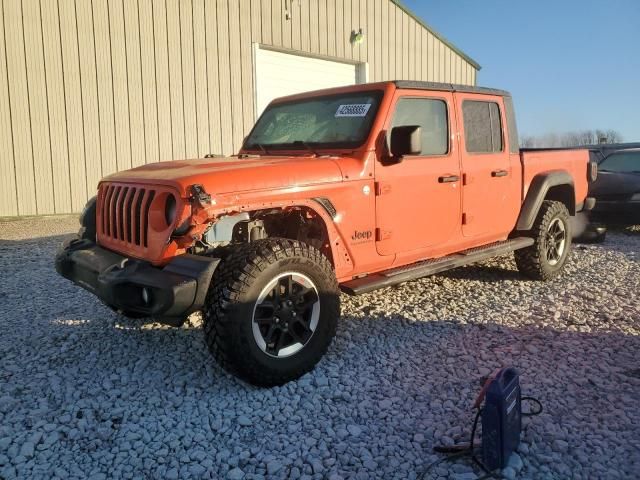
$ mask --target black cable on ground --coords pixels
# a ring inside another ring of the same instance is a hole
[[[528,396],[525,396],[521,397],[521,402],[524,401],[529,401],[533,403],[538,406],[538,409],[534,411],[524,413],[520,413],[522,417],[529,417],[538,415],[542,413],[543,409],[541,402],[537,399],[533,397]]]
[[[439,446],[434,446],[433,451],[440,453],[444,453],[449,455],[430,464],[422,473],[417,480],[425,480],[428,473],[437,466],[443,463],[461,458],[468,457],[486,473],[476,480],[486,480],[491,478],[500,479],[505,478],[499,473],[489,471],[479,459],[475,456],[474,441],[479,419],[482,413],[482,409],[478,408],[477,412],[474,419],[470,437],[469,445]],[[538,415],[542,413],[543,407],[540,401],[534,397],[526,396],[522,396],[520,402],[527,401],[534,403],[538,408],[530,412],[521,413],[521,417],[530,417]]]

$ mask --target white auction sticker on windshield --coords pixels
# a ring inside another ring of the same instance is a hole
[[[364,117],[368,112],[372,104],[344,104],[339,106],[335,114],[335,117]]]

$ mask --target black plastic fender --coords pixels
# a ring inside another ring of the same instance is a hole
[[[575,199],[575,189],[573,179],[569,173],[563,170],[556,170],[543,173],[535,176],[531,183],[525,199],[522,205],[521,211],[516,226],[516,230],[526,231],[532,228],[536,218],[544,200],[546,199],[550,189],[560,186],[569,186],[572,192],[571,197],[566,205],[571,215],[575,215],[576,210]]]

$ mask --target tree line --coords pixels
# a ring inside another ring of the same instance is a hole
[[[619,143],[623,141],[621,134],[613,129],[607,130],[594,129],[574,132],[556,133],[550,133],[540,136],[522,135],[520,139],[521,148],[545,148],[568,147],[574,147],[587,145]]]

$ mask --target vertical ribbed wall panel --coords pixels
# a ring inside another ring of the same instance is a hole
[[[369,82],[400,78],[475,84],[476,68],[391,0],[304,0],[298,3],[282,0],[0,0],[0,216],[79,212],[88,198],[95,195],[99,179],[116,171],[151,162],[189,157],[202,157],[205,153],[233,154],[255,120],[254,43],[357,62],[368,62]],[[363,29],[365,41],[353,46],[350,35]],[[132,194],[125,202],[143,202]]]

